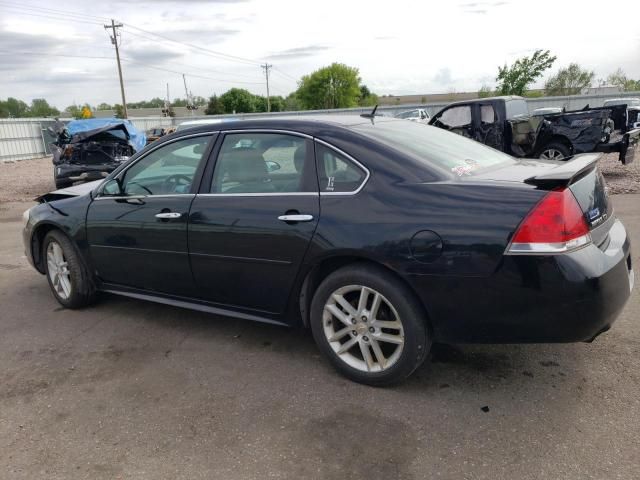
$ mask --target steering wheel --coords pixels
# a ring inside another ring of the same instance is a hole
[[[187,175],[183,174],[175,174],[166,178],[163,183],[164,191],[169,192],[175,192],[178,187],[182,185],[186,186],[190,186],[192,182],[192,178]]]

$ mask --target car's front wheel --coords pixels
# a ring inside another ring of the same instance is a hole
[[[77,251],[72,243],[62,232],[53,230],[46,234],[43,243],[43,251],[45,262],[45,269],[48,281],[53,294],[60,304],[68,308],[79,308],[89,305],[95,299],[95,291],[88,272]]]
[[[424,311],[410,290],[397,279],[383,269],[364,264],[358,264],[341,269],[328,276],[320,285],[314,295],[311,308],[311,325],[314,338],[320,349],[338,371],[353,381],[378,386],[396,383],[408,377],[425,359],[430,346],[430,339]]]

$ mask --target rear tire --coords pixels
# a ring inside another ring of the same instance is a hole
[[[313,336],[320,350],[335,368],[342,374],[353,381],[374,386],[383,386],[397,383],[405,379],[424,362],[431,345],[431,341],[424,310],[411,291],[395,277],[382,268],[365,264],[354,264],[331,273],[320,285],[314,295],[311,306],[310,321]]]
[[[566,144],[559,142],[552,142],[542,148],[538,157],[539,159],[548,160],[564,160],[572,155],[570,148]]]
[[[54,230],[47,233],[43,241],[42,254],[45,265],[45,272],[52,292],[57,301],[64,307],[72,309],[84,307],[94,302],[96,294],[94,286],[89,273],[85,265],[72,242],[62,232]]]

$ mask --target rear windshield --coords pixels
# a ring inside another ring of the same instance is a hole
[[[407,154],[425,164],[431,166],[451,172],[458,176],[473,175],[474,172],[503,163],[515,163],[514,158],[499,151],[457,134],[435,127],[413,122],[395,121],[378,122],[374,125],[364,124],[353,126],[354,130],[364,135],[386,144],[395,149]]]

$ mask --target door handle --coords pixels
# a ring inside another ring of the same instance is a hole
[[[182,214],[178,212],[162,212],[164,213],[159,213],[155,215],[156,218],[161,219],[173,219],[180,218]]]
[[[278,217],[278,220],[286,222],[308,222],[313,220],[313,216],[312,215],[304,214],[291,214],[287,215],[282,215]]]

